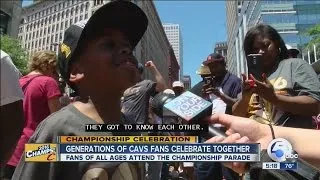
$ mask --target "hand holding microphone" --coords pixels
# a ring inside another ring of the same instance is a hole
[[[260,143],[262,149],[267,149],[268,144],[272,139],[270,128],[266,125],[264,125],[247,118],[238,117],[230,115],[222,114],[216,114],[206,119],[209,123],[219,123],[225,126],[227,129],[226,133],[227,137],[216,136],[206,141],[205,143]],[[247,169],[247,163],[234,162],[230,163],[224,163],[225,166],[233,170],[238,173],[244,173]]]

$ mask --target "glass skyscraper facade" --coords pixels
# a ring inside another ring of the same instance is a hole
[[[231,62],[229,61],[230,71],[238,75],[247,72],[246,64],[242,45],[244,37],[248,29],[259,23],[263,23],[268,24],[275,28],[280,33],[286,44],[299,49],[301,53],[300,56],[311,64],[316,61],[315,53],[319,54],[320,52],[315,52],[315,48],[308,51],[303,50],[304,45],[311,39],[305,33],[308,28],[320,23],[320,1],[304,1],[282,0],[268,0],[266,1],[244,1],[239,15],[237,21],[237,26],[231,34],[232,35],[228,41],[228,48],[233,46],[232,53],[229,48],[228,58]]]

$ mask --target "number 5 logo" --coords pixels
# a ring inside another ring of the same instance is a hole
[[[267,151],[270,158],[275,161],[280,162],[285,161],[286,159],[286,154],[292,151],[292,147],[290,143],[287,140],[280,138],[276,139],[274,139],[269,145]]]

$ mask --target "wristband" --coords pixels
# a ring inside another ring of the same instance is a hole
[[[274,139],[275,139],[274,129],[273,128],[271,123],[268,124],[271,130],[273,140]]]

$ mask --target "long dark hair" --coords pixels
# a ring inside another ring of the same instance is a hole
[[[245,37],[243,46],[244,48],[245,54],[246,56],[251,53],[252,49],[252,46],[254,41],[257,36],[261,36],[269,39],[278,44],[280,49],[279,58],[279,60],[281,60],[289,58],[288,55],[288,51],[282,38],[276,29],[275,29],[269,25],[263,24],[258,24],[250,29],[247,33]]]

